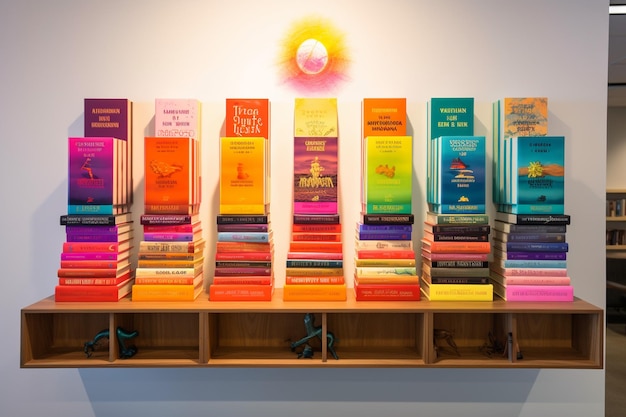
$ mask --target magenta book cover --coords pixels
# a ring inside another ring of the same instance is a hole
[[[338,209],[337,189],[338,185],[338,137],[294,137],[294,187],[293,192],[294,214],[338,214]]]
[[[68,145],[68,214],[114,214],[114,205],[118,205],[116,182],[117,178],[116,161],[116,148],[118,140],[111,137],[69,137]]]
[[[87,137],[115,137],[124,140],[128,140],[130,136],[131,126],[131,104],[129,100],[122,98],[118,99],[114,98],[84,98],[84,135]]]

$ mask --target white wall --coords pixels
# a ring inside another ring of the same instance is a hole
[[[362,369],[110,369],[19,370],[19,309],[53,293],[64,231],[57,222],[66,209],[66,136],[82,134],[84,97],[127,97],[138,104],[134,130],[137,138],[152,134],[152,106],[156,97],[192,97],[203,102],[204,201],[202,211],[207,236],[213,236],[217,189],[217,140],[223,122],[225,97],[268,97],[272,103],[273,178],[272,211],[278,280],[285,257],[290,213],[291,139],[294,97],[305,95],[280,82],[276,58],[292,22],[315,13],[331,22],[344,33],[351,61],[347,81],[334,90],[310,94],[338,97],[341,146],[340,192],[342,217],[348,231],[358,216],[358,152],[360,129],[360,104],[363,97],[406,97],[415,141],[415,214],[420,222],[424,212],[426,103],[433,96],[470,96],[476,99],[476,135],[491,135],[491,101],[507,96],[547,96],[549,100],[549,132],[566,137],[566,207],[573,220],[567,236],[571,246],[568,264],[577,296],[604,307],[604,202],[606,155],[608,1],[558,0],[448,0],[360,0],[300,2],[281,0],[258,2],[247,0],[111,1],[59,0],[54,2],[6,0],[0,6],[0,138],[1,227],[5,241],[0,256],[4,271],[4,289],[0,294],[0,329],[5,345],[2,356],[2,415],[102,416],[136,414],[158,416],[226,415],[371,416],[387,415],[470,416],[604,416],[604,370]],[[135,164],[136,191],[143,194],[141,160]]]

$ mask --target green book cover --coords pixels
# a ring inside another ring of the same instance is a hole
[[[382,214],[386,213],[403,214],[410,214],[412,210],[412,157],[413,153],[412,144],[412,136],[369,136],[364,139],[364,147],[365,151],[363,173],[364,188],[363,205],[363,212],[367,214]]]

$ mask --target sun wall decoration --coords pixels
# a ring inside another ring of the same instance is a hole
[[[343,34],[326,19],[315,16],[310,16],[293,23],[284,38],[279,56],[279,67],[281,79],[289,86],[301,92],[324,91],[330,91],[334,90],[347,79],[347,70],[350,62],[348,57]]]

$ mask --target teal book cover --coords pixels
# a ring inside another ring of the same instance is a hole
[[[412,213],[412,165],[413,151],[412,136],[370,136],[364,139],[364,162],[363,171],[364,191],[363,212],[367,214],[408,214]]]
[[[508,139],[509,143],[507,147],[509,165],[506,172],[510,175],[506,186],[510,188],[510,197],[501,208],[505,212],[520,214],[564,214],[565,137],[561,136],[553,136],[533,137],[521,136]]]
[[[437,170],[435,174],[438,184],[435,193],[436,199],[430,206],[430,210],[436,213],[447,214],[485,214],[486,206],[486,141],[484,136],[443,136],[436,139],[437,155],[435,159]]]

